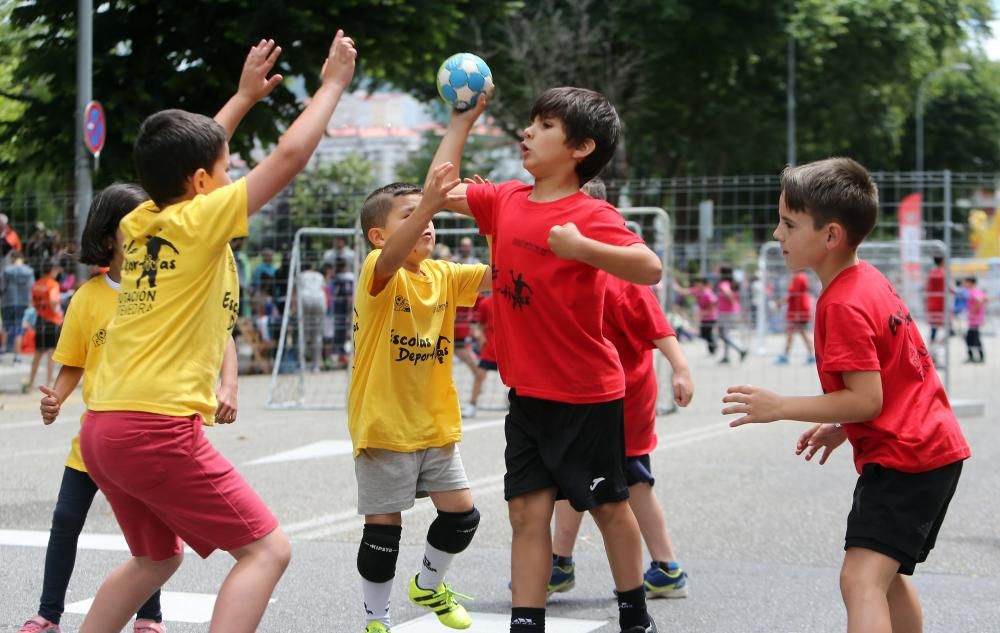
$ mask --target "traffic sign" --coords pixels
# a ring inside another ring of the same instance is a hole
[[[84,112],[84,143],[87,149],[96,157],[98,157],[103,148],[106,137],[106,123],[105,114],[102,107],[98,101],[90,101],[87,105]]]

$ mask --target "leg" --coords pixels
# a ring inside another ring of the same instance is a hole
[[[786,340],[784,353],[784,357],[787,358],[790,353],[794,335],[795,330],[790,328],[786,328]]]
[[[859,547],[849,547],[846,552],[840,578],[841,591],[848,615],[848,633],[893,633],[889,604],[887,596],[890,586],[895,580],[900,563],[891,557],[875,551]]]
[[[34,353],[27,386],[29,391],[34,385],[37,372],[43,352],[37,349]]]
[[[666,523],[663,509],[652,487],[647,483],[639,483],[629,487],[629,504],[638,524],[639,529],[653,561],[666,562],[675,561],[676,557]]]
[[[919,598],[915,588],[906,576],[897,574],[890,585],[887,596],[893,633],[922,633],[923,629],[922,610]]]
[[[63,476],[53,517],[45,560],[43,587],[38,614],[51,622],[59,624],[64,608],[64,602],[69,581],[75,565],[78,539],[98,488],[87,474],[66,467]]]
[[[224,581],[217,597],[210,627],[210,633],[253,633],[258,627],[274,588],[288,565],[291,555],[290,545],[287,537],[279,527],[266,536],[250,544],[230,551],[236,562]]]
[[[457,490],[430,493],[431,499],[438,511],[438,516],[429,527],[422,567],[416,579],[417,586],[426,590],[436,590],[442,582],[455,556],[465,550],[471,542],[478,527],[480,516],[478,511],[474,507],[470,490],[466,488]]]
[[[514,497],[508,501],[509,518],[512,529],[511,561],[512,581],[512,604],[514,608],[545,608],[547,594],[546,589],[551,570],[551,543],[550,524],[555,502],[556,490],[554,486]]]
[[[362,591],[367,622],[378,621],[388,628],[391,624],[389,605],[394,576],[398,557],[401,534],[401,513],[366,515],[364,530],[357,558],[357,568],[362,580]]]
[[[641,537],[638,525],[627,501],[619,501],[595,506],[590,512],[602,534],[616,588],[620,592],[639,587],[643,584],[642,553]]]
[[[470,370],[474,375],[476,372],[478,363],[478,359],[471,345],[467,344],[456,350],[456,355]]]
[[[137,611],[136,616],[136,621],[144,620],[161,623],[163,619],[160,600],[162,592],[158,589]]]
[[[53,356],[54,350],[46,350],[47,359],[46,364],[46,374],[47,378],[46,385],[49,386],[54,386],[54,376],[55,362]]]
[[[183,555],[179,554],[162,561],[153,561],[147,557],[133,557],[111,572],[98,591],[88,613],[79,629],[80,633],[106,633],[110,631],[119,631],[126,626],[131,617],[145,600],[163,585],[174,573],[180,565]]]
[[[567,500],[560,500],[555,503],[555,526],[553,533],[552,553],[565,558],[572,558],[574,547],[583,518],[583,513],[575,511]]]
[[[470,405],[476,406],[480,397],[483,384],[487,376],[486,370],[476,366],[475,374],[470,397]]]

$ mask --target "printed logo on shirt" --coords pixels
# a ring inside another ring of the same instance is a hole
[[[396,312],[400,312],[411,313],[411,308],[407,298],[397,295],[396,294],[394,302],[394,309]]]
[[[234,329],[239,313],[239,298],[237,294],[235,297],[231,291],[225,291],[222,303],[222,307],[224,311],[228,311],[229,315],[229,319],[228,330],[231,331]]]
[[[95,347],[98,347],[104,344],[106,341],[107,336],[106,329],[102,328],[96,332],[92,338],[92,342]]]
[[[435,343],[429,337],[409,336],[399,333],[394,328],[390,332],[390,343],[395,350],[394,362],[404,362],[411,363],[415,366],[425,361],[437,360],[439,364],[443,364],[445,360],[450,354],[451,339],[440,335]]]
[[[533,292],[532,288],[524,281],[523,273],[519,273],[515,276],[514,270],[509,270],[510,279],[510,283],[505,282],[502,287],[497,288],[497,293],[511,300],[513,309],[515,310],[519,309],[523,310],[525,306],[530,305],[530,299]]]
[[[156,287],[156,278],[159,270],[170,270],[176,268],[176,259],[161,261],[160,256],[164,245],[179,255],[178,249],[169,241],[158,236],[147,236],[147,241],[145,245],[146,252],[141,261],[137,257],[133,258],[129,257],[138,253],[139,247],[132,239],[125,248],[126,260],[124,267],[128,273],[141,267],[142,272],[136,282],[136,288],[139,288],[143,279],[147,279],[147,285],[151,289]]]
[[[542,256],[547,256],[552,254],[550,249],[540,245],[518,238],[512,240],[512,246],[525,249]]]
[[[607,479],[603,477],[600,477],[593,479],[590,485],[590,491],[592,491],[593,492],[600,483],[606,480]]]
[[[920,339],[915,339],[910,336],[910,328],[915,327],[913,319],[910,313],[906,311],[904,306],[900,306],[897,310],[888,316],[888,326],[891,334],[895,337],[902,328],[909,340],[910,363],[916,370],[923,381],[933,365],[933,361],[923,341],[917,344]]]

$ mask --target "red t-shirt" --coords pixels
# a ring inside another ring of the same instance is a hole
[[[945,272],[943,268],[939,267],[934,267],[929,273],[926,283],[925,291],[926,295],[926,310],[929,323],[937,326],[943,325],[944,321],[945,303]]]
[[[643,241],[625,227],[623,218],[612,205],[579,192],[557,201],[539,203],[528,200],[533,187],[514,181],[501,184],[468,185],[466,199],[483,235],[492,236],[492,255],[495,334],[502,343],[496,348],[499,372],[506,385],[517,390],[518,395],[571,403],[597,403],[623,398],[625,390],[624,375],[613,345],[602,334],[606,272],[581,262],[559,258],[550,249],[547,242],[551,227],[571,222],[588,238],[616,246],[629,246]]]
[[[492,294],[488,296],[481,296],[476,305],[475,309],[479,326],[483,334],[484,341],[480,350],[480,359],[489,362],[496,362],[496,355],[494,347],[493,300]]]
[[[840,273],[823,292],[817,304],[815,331],[816,365],[824,392],[829,393],[845,388],[841,371],[880,371],[884,404],[880,415],[871,421],[842,425],[854,449],[854,461],[859,474],[865,464],[874,463],[905,472],[926,472],[969,457],[970,451],[916,324],[891,283],[874,267],[864,261]]]
[[[807,275],[802,272],[798,272],[793,277],[789,285],[788,291],[786,317],[786,322],[791,323],[807,323],[810,319],[812,307],[812,298],[810,294],[809,283]]]
[[[56,325],[62,325],[63,317],[60,302],[61,297],[59,283],[50,277],[42,277],[32,286],[32,304],[40,318]]]
[[[454,336],[456,341],[463,341],[467,339],[471,336],[472,308],[458,307],[456,311],[454,327]]]
[[[676,334],[667,321],[655,294],[649,287],[633,284],[609,275],[606,288],[603,333],[616,347],[625,375],[625,390],[624,411],[626,456],[637,456],[649,454],[656,448],[655,413],[658,392],[652,341]]]

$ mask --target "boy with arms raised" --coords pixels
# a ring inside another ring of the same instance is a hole
[[[132,612],[176,571],[182,559],[182,539],[204,558],[217,548],[227,551],[237,560],[217,595],[210,631],[246,633],[256,630],[272,592],[290,559],[289,543],[272,514],[232,466],[204,437],[201,419],[215,414],[214,388],[229,324],[218,317],[229,266],[228,241],[247,234],[247,218],[290,182],[312,155],[342,94],[352,79],[356,53],[351,40],[338,30],[321,73],[322,83],[306,108],[284,134],[275,150],[244,178],[232,184],[228,175],[228,137],[255,101],[239,91],[213,120],[179,110],[165,110],[148,117],[140,128],[134,148],[135,172],[152,200],[138,207],[121,221],[125,258],[116,314],[108,328],[107,342],[81,437],[84,460],[113,509],[134,556],[107,577],[80,629],[82,633],[120,632]],[[280,51],[270,42],[260,64],[270,69]],[[260,91],[281,80],[260,75]]]
[[[374,249],[366,258],[359,276],[354,305],[354,363],[348,406],[349,427],[353,441],[358,493],[358,512],[366,518],[357,560],[365,604],[367,633],[384,633],[390,626],[389,602],[401,536],[401,512],[413,506],[415,497],[429,496],[439,513],[428,530],[422,569],[409,583],[408,594],[412,602],[433,610],[443,625],[458,629],[469,628],[471,620],[444,577],[454,557],[469,546],[479,523],[457,444],[461,437],[461,415],[452,370],[456,309],[474,306],[480,290],[489,286],[488,265],[465,265],[429,259],[435,240],[432,217],[448,203],[449,193],[458,183],[452,164],[444,162],[430,172],[425,188],[397,183],[378,189],[367,198],[361,210],[362,230]],[[471,126],[482,111],[482,107],[452,117],[452,125]]]
[[[552,563],[550,523],[556,498],[567,498],[577,511],[589,510],[602,532],[618,595],[621,630],[631,633],[656,631],[646,611],[643,583],[642,547],[638,525],[628,505],[628,488],[624,470],[623,419],[624,373],[613,345],[601,332],[607,274],[649,286],[661,281],[661,262],[625,224],[620,214],[607,202],[595,200],[579,190],[609,162],[622,132],[614,107],[598,92],[565,86],[545,91],[533,105],[522,145],[523,166],[536,178],[533,186],[518,182],[462,185],[455,194],[466,193],[467,198],[450,203],[449,209],[474,216],[483,234],[492,239],[493,287],[498,364],[503,382],[510,387],[510,411],[506,419],[505,490],[512,530],[512,632],[535,633],[544,630],[546,590]],[[446,160],[456,163],[468,129],[450,126],[443,140],[435,166]]]
[[[816,365],[825,395],[809,397],[786,397],[749,385],[730,387],[723,401],[730,404],[722,413],[743,415],[730,426],[787,419],[817,423],[799,438],[795,451],[809,460],[822,448],[821,465],[845,439],[853,445],[855,466],[860,474],[847,524],[841,590],[847,611],[849,633],[910,633],[922,631],[922,613],[918,596],[908,577],[932,549],[969,450],[917,326],[895,289],[880,271],[857,257],[857,247],[877,223],[878,189],[865,169],[851,159],[833,158],[784,170],[776,232],[790,270],[813,269],[824,288],[816,306],[815,328]]]

